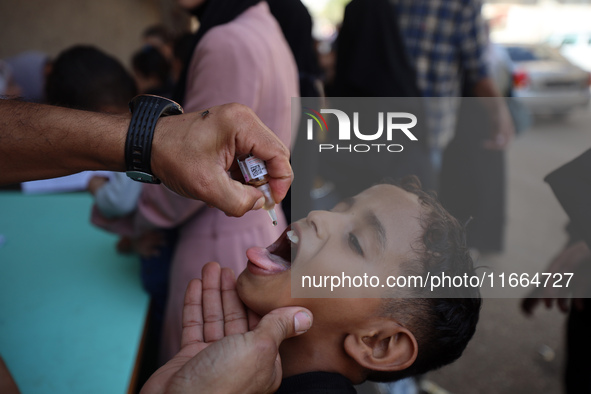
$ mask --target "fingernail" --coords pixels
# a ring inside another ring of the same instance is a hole
[[[260,198],[259,198],[254,205],[252,209],[255,210],[261,209],[264,205],[265,201],[265,197],[264,196]]]
[[[310,329],[311,325],[311,320],[310,316],[306,313],[302,311],[299,311],[294,317],[294,325],[296,333],[296,334],[300,334],[304,333]]]

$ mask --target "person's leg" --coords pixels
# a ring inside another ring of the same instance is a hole
[[[591,393],[591,353],[591,337],[589,334],[591,331],[591,299],[587,298],[584,301],[584,308],[581,312],[573,308],[570,312],[568,318],[566,337],[566,345],[567,350],[564,375],[566,391],[567,394]]]

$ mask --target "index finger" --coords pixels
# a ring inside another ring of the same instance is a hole
[[[289,161],[290,155],[289,150],[273,132],[252,112],[252,121],[249,127],[242,128],[236,136],[235,142],[236,156],[243,154],[250,153],[259,158],[265,161],[268,174],[270,178],[269,182],[276,202],[280,202],[285,196],[290,186],[293,179],[293,172]]]

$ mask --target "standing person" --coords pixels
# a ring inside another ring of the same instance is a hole
[[[174,43],[173,52],[173,57],[171,63],[171,78],[174,84],[179,80],[184,71],[187,62],[190,61],[190,56],[193,51],[193,34],[189,33],[184,33],[184,34],[176,38]]]
[[[299,0],[267,0],[271,12],[278,22],[295,58],[298,70],[300,93],[300,97],[320,97],[324,95],[322,76],[312,34],[313,21],[305,5]],[[292,165],[299,164],[295,171],[302,175],[297,178],[282,203],[282,207],[289,223],[293,220],[297,220],[305,216],[312,208],[311,194],[316,176],[317,160],[317,154],[310,144],[306,144],[305,138],[304,122],[301,122],[297,134],[296,139],[292,140],[293,145],[292,149],[293,157],[306,159],[292,161]],[[292,204],[292,194],[294,200],[297,204]]]
[[[347,5],[341,29],[337,39],[335,77],[332,90],[334,95],[340,97],[418,97],[422,95],[418,86],[415,68],[412,64],[412,59],[407,55],[397,16],[394,9],[388,0],[379,0],[369,1],[353,0]],[[362,189],[386,177],[401,178],[407,175],[417,175],[426,190],[434,188],[434,171],[429,158],[426,129],[420,121],[413,130],[418,140],[416,144],[410,144],[404,147],[404,152],[393,154],[375,154],[368,160],[362,156],[348,158],[340,154],[334,157],[334,164],[322,166],[328,179],[334,180],[340,195],[353,195],[361,190],[350,190],[351,184],[349,174],[359,171],[368,174],[366,184],[358,184],[357,188]],[[423,110],[420,100],[405,100],[408,112],[415,114],[421,121]],[[387,101],[376,103],[388,107]],[[379,110],[387,111],[392,108],[380,108]],[[340,170],[329,171],[335,168]]]
[[[514,131],[508,110],[489,74],[486,58],[487,37],[481,13],[481,0],[422,1],[404,0],[392,0],[407,53],[416,71],[417,83],[422,97],[458,97],[462,92],[462,80],[470,87],[470,96],[491,98],[486,101],[485,106],[494,120],[490,138],[486,142],[486,146],[491,149],[504,149],[513,137]],[[453,134],[456,112],[455,100],[428,101],[428,114],[434,163],[438,166],[442,150]]]
[[[131,60],[134,78],[138,87],[140,93],[145,94],[151,94],[169,98],[172,96],[174,84],[171,75],[171,64],[162,54],[157,48],[150,45],[146,45],[134,53]]]
[[[424,138],[432,168],[426,168],[424,150],[411,155],[415,158],[408,166],[408,170],[418,172],[420,178],[434,177],[438,172],[441,162],[442,151],[453,134],[457,104],[455,98],[461,94],[461,83],[464,79],[471,87],[471,95],[478,97],[489,97],[484,104],[494,121],[491,134],[485,142],[487,149],[504,149],[514,134],[508,110],[489,77],[485,57],[486,38],[480,11],[481,6],[479,0],[452,0],[448,1],[410,0],[353,0],[347,5],[338,44],[335,87],[339,96],[362,97],[415,97],[434,98],[422,100],[428,126],[424,136],[418,136],[419,142]],[[421,179],[428,189],[436,186],[432,179]]]
[[[506,188],[505,151],[496,149],[487,149],[483,144],[489,137],[493,123],[490,114],[478,100],[472,96],[470,88],[466,86],[459,106],[454,136],[443,152],[438,193],[443,205],[463,223],[470,221],[469,230],[467,234],[468,245],[482,254],[499,253],[503,251],[506,207]]]
[[[141,36],[143,44],[143,46],[150,46],[156,48],[164,57],[168,62],[172,61],[173,55],[174,40],[171,32],[163,25],[158,24],[147,27],[143,32]]]
[[[482,254],[503,252],[506,204],[506,183],[505,154],[504,150],[487,148],[483,143],[490,137],[495,121],[487,107],[477,99],[473,78],[465,78],[462,88],[462,96],[467,97],[460,100],[455,129],[455,134],[443,152],[439,182],[439,195],[443,205],[462,222],[474,219],[470,225],[468,235],[468,245]],[[490,74],[490,80],[503,96],[511,96],[511,74],[507,64],[507,54],[497,48],[488,38],[488,29],[485,24],[485,35],[484,58]]]
[[[187,111],[230,102],[236,102],[250,106],[266,125],[273,130],[285,145],[290,148],[291,132],[291,97],[298,97],[297,69],[293,57],[277,23],[263,0],[180,0],[181,6],[199,17],[201,25],[195,36],[195,47],[185,75],[180,78],[176,95]],[[245,267],[244,248],[261,242],[272,242],[281,232],[281,224],[274,228],[265,211],[252,212],[239,219],[227,217],[220,211],[186,200],[194,216],[179,227],[179,238],[172,266],[169,298],[165,320],[162,354],[162,361],[168,360],[179,350],[181,334],[181,320],[184,291],[190,280],[200,276],[202,266],[210,261],[217,261],[223,266],[231,267],[237,272]],[[281,210],[277,205],[276,210],[280,218],[280,222],[285,223]]]
[[[300,97],[317,97],[323,95],[322,82],[322,73],[319,65],[318,58],[315,48],[315,43],[312,34],[313,23],[312,18],[305,5],[299,0],[267,0],[271,12],[278,22],[294,56],[297,65],[300,87]]]
[[[199,18],[200,27],[195,36],[195,46],[187,68],[177,85],[176,97],[188,111],[229,102],[236,102],[249,106],[289,149],[291,138],[291,97],[298,97],[297,70],[294,59],[277,23],[271,14],[266,2],[258,0],[180,0],[180,5]],[[221,265],[233,268],[236,272],[245,266],[244,247],[253,245],[261,241],[272,242],[280,233],[281,224],[274,228],[267,214],[263,211],[250,213],[239,219],[229,218],[219,211],[205,206],[198,207],[191,201],[187,201],[196,214],[179,229],[179,239],[172,266],[169,299],[165,321],[162,360],[167,360],[177,352],[180,346],[181,320],[184,290],[191,279],[198,277],[204,264],[210,261],[218,261]],[[281,222],[285,223],[280,207],[275,207]]]
[[[234,101],[249,106],[286,146],[290,146],[291,116],[291,97],[298,97],[297,69],[293,57],[277,22],[270,13],[266,3],[258,0],[183,0],[179,4],[199,17],[201,25],[195,36],[195,45],[190,61],[178,84],[175,98],[182,103],[186,111],[192,111]],[[270,243],[277,238],[286,222],[280,209],[276,206],[279,222],[275,228],[265,211],[247,213],[241,219],[231,218],[201,202],[181,198],[159,185],[147,185],[142,192],[134,220],[134,231],[136,235],[150,228],[178,228],[178,238],[171,267],[168,298],[163,331],[161,361],[166,361],[179,351],[181,334],[181,318],[184,292],[190,280],[199,276],[204,263],[215,261],[238,272],[246,266],[244,250],[258,243]],[[117,232],[117,225],[95,214],[95,222]],[[216,117],[217,113],[213,110],[203,116],[204,120]]]

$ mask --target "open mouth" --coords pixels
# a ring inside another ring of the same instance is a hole
[[[290,269],[296,257],[298,246],[300,241],[300,237],[296,230],[288,226],[278,239],[271,245],[267,248],[255,247],[249,248],[246,253],[250,263],[267,273],[279,273]]]

